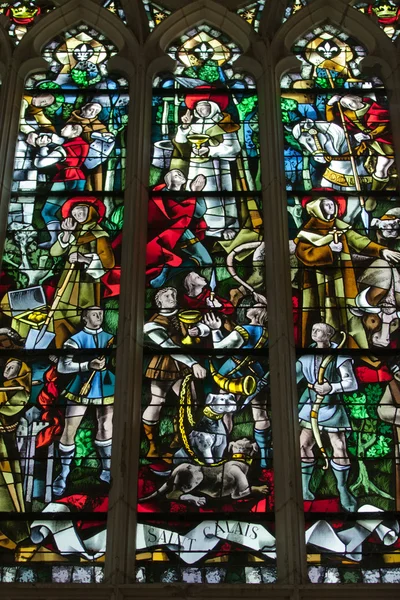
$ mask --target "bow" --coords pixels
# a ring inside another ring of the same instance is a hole
[[[327,455],[322,443],[322,441],[318,424],[318,415],[324,396],[317,394],[315,402],[313,404],[310,417],[312,431],[316,442],[323,457],[324,457],[325,463],[322,470],[327,470],[329,465]],[[328,355],[323,360],[319,368],[317,380],[319,384],[323,384],[325,372],[328,366],[336,356],[334,355]],[[342,338],[340,343],[337,347],[338,349],[342,348],[346,340],[346,333],[341,331]]]

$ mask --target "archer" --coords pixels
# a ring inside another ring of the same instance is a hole
[[[298,384],[303,384],[302,391],[299,402],[299,416],[301,431],[300,437],[303,495],[304,500],[311,501],[316,498],[310,489],[310,483],[316,464],[313,448],[317,444],[322,454],[326,459],[326,454],[321,441],[320,431],[328,433],[332,449],[330,464],[335,477],[341,505],[346,511],[353,512],[357,510],[357,502],[348,489],[347,484],[351,465],[347,450],[346,432],[351,431],[351,425],[342,398],[342,394],[356,391],[358,386],[353,369],[353,361],[350,357],[338,354],[334,356],[314,355],[308,354],[299,358],[296,365],[297,377]],[[331,340],[335,334],[334,328],[325,323],[315,323],[312,328],[311,336],[314,343],[310,347],[325,349],[338,347]]]

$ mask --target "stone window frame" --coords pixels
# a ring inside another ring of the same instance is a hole
[[[26,79],[30,74],[47,69],[47,63],[41,56],[41,49],[59,33],[82,22],[92,26],[110,39],[118,49],[118,54],[109,61],[109,70],[128,78],[131,98],[127,138],[127,181],[125,193],[124,235],[115,399],[112,472],[107,534],[107,552],[104,584],[57,586],[57,599],[78,598],[93,599],[153,597],[161,593],[166,597],[179,595],[201,597],[206,584],[134,584],[137,483],[141,412],[146,232],[150,151],[152,80],[156,73],[173,69],[174,61],[165,54],[172,42],[191,27],[205,22],[221,30],[243,49],[243,55],[234,65],[236,69],[248,71],[256,79],[259,101],[263,207],[266,244],[266,279],[268,294],[272,420],[274,444],[275,506],[278,582],[274,585],[207,585],[207,596],[220,598],[240,596],[297,599],[346,598],[393,598],[399,588],[393,585],[345,585],[341,587],[308,584],[304,532],[304,520],[298,435],[297,394],[295,379],[295,348],[293,332],[285,181],[283,163],[283,133],[279,103],[280,79],[283,73],[299,65],[291,50],[295,41],[316,26],[327,21],[346,31],[365,46],[368,53],[362,66],[381,77],[387,89],[397,156],[397,168],[400,173],[400,93],[400,55],[397,43],[392,43],[374,21],[351,7],[353,0],[310,0],[310,4],[281,26],[286,0],[268,0],[257,33],[234,11],[245,2],[225,0],[224,5],[213,0],[170,0],[162,2],[173,13],[150,34],[141,0],[123,0],[128,26],[101,6],[100,0],[55,0],[56,9],[38,20],[16,48],[0,22],[0,111],[4,124],[0,131],[0,250],[4,244],[21,100]],[[5,598],[40,600],[55,597],[54,585],[8,584],[3,586]]]

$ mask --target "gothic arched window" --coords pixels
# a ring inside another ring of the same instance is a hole
[[[390,513],[399,509],[398,428],[399,367],[395,352],[399,345],[399,323],[400,281],[398,271],[400,210],[393,141],[387,97],[381,79],[362,73],[362,59],[367,55],[364,47],[334,26],[327,25],[316,28],[297,42],[293,50],[302,66],[284,75],[281,82],[282,112],[285,131],[285,165],[291,252],[293,309],[297,355],[297,371],[302,479],[310,578],[315,582],[360,582],[369,568],[375,569],[380,581],[391,581],[386,556],[397,539],[397,525]]]
[[[48,70],[30,75],[26,83],[22,102],[1,280],[2,313],[1,348],[7,359],[0,390],[0,440],[2,460],[0,475],[0,510],[10,512],[8,519],[0,523],[1,547],[9,550],[3,562],[14,565],[14,581],[93,582],[102,580],[102,560],[105,552],[107,499],[110,477],[115,368],[114,349],[117,331],[125,169],[125,133],[129,100],[127,80],[108,74],[107,63],[117,50],[103,35],[86,25],[80,25],[58,36],[43,49],[43,56],[49,63]]]
[[[137,581],[156,582],[262,583],[275,581],[275,550],[267,346],[267,311],[264,280],[264,252],[259,155],[258,100],[253,77],[234,70],[234,62],[242,51],[218,30],[204,24],[188,31],[167,52],[178,62],[174,73],[162,73],[153,80],[152,147],[146,268],[145,365],[143,385],[143,433],[140,453],[137,549]]]

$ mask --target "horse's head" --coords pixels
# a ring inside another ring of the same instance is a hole
[[[292,131],[293,135],[300,145],[311,154],[316,161],[322,163],[326,162],[325,153],[319,138],[319,132],[315,123],[310,119],[306,119],[295,125]]]
[[[342,128],[335,124],[323,121],[314,121],[310,119],[305,119],[295,125],[292,130],[293,135],[300,145],[311,154],[316,161],[320,163],[324,163],[329,162],[330,157],[339,155],[345,152],[344,143],[345,145],[345,137]]]

